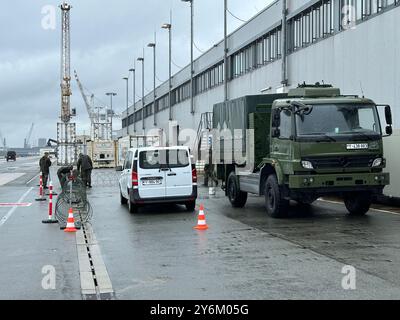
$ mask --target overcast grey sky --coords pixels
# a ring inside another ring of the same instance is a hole
[[[85,87],[104,103],[108,103],[109,99],[104,94],[109,91],[115,91],[119,95],[115,98],[114,106],[117,111],[122,111],[125,101],[125,84],[121,77],[128,76],[128,69],[133,67],[134,59],[142,54],[143,47],[153,40],[154,32],[157,31],[157,77],[161,80],[168,80],[168,33],[160,28],[163,23],[169,21],[170,9],[173,15],[173,61],[180,66],[186,66],[190,61],[190,16],[189,5],[179,0],[116,0],[112,1],[96,0],[70,0],[73,7],[71,14],[71,35],[72,71],[76,69]],[[39,137],[56,139],[56,124],[60,115],[60,9],[56,9],[56,30],[46,30],[42,28],[43,7],[47,5],[57,6],[62,2],[49,0],[45,1],[3,0],[0,16],[0,130],[7,140],[9,146],[21,147],[33,121],[36,125],[31,139],[36,143]],[[195,41],[197,46],[205,51],[223,38],[223,0],[195,0]],[[272,2],[272,0],[228,0],[230,11],[242,20],[247,20]],[[77,123],[78,134],[89,133],[89,122],[82,98],[74,81],[72,81],[72,107],[77,108],[78,117],[73,120]],[[229,15],[229,32],[233,31],[243,23]],[[152,77],[148,76],[145,82],[146,91],[152,88]],[[151,49],[145,47],[145,58],[151,59],[152,55]],[[152,75],[152,64],[147,63],[145,74]],[[141,92],[140,83],[137,83],[137,92]],[[173,65],[173,73],[180,70]],[[195,49],[195,56],[202,54]]]

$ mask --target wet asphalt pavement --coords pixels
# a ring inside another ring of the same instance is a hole
[[[209,230],[201,232],[191,229],[197,223],[197,213],[189,213],[181,206],[159,206],[143,209],[137,214],[131,215],[124,206],[119,205],[118,192],[113,188],[105,187],[91,190],[95,214],[93,224],[117,298],[122,299],[345,299],[400,299],[399,240],[398,226],[400,219],[398,215],[371,211],[367,217],[349,218],[343,205],[318,201],[310,208],[303,208],[295,205],[291,206],[291,218],[284,220],[272,219],[265,214],[262,198],[250,197],[245,209],[233,209],[220,190],[216,197],[209,198],[207,189],[201,188],[198,204],[204,203]],[[357,290],[344,291],[341,285],[343,276],[342,269],[346,265],[353,265],[357,270]]]
[[[45,225],[41,223],[42,219],[46,219],[48,215],[48,202],[35,202],[38,197],[38,169],[37,165],[39,158],[34,158],[18,158],[16,162],[0,161],[0,204],[21,202],[31,204],[30,207],[15,208],[11,207],[0,207],[0,300],[28,299],[53,300],[81,299],[78,262],[76,258],[76,251],[75,236],[61,232],[57,225]],[[45,279],[52,267],[55,272],[55,289]],[[14,178],[17,178],[3,185],[1,183]],[[46,290],[41,286],[44,279],[45,286]]]
[[[349,218],[342,204],[318,201],[309,208],[291,205],[291,218],[282,220],[272,219],[265,214],[262,198],[250,197],[244,209],[233,209],[220,189],[215,197],[209,197],[207,189],[201,187],[198,203],[204,203],[207,222],[210,228],[206,231],[192,230],[197,222],[197,212],[187,212],[183,206],[165,205],[143,208],[136,214],[130,214],[126,207],[119,204],[119,193],[117,185],[117,173],[111,170],[94,170],[93,175],[93,188],[87,193],[94,210],[92,226],[117,299],[320,299],[400,299],[400,255],[399,214],[371,210],[366,217]],[[0,299],[78,299],[82,298],[75,238],[64,234],[56,226],[42,225],[41,221],[46,215],[46,205],[34,202],[36,189],[28,194],[24,200],[32,202],[32,206],[28,208],[18,208],[0,228]],[[36,187],[36,181],[26,185],[28,175],[0,187],[0,202],[16,201],[32,186]],[[57,272],[57,290],[49,291],[41,289],[42,265],[54,265]],[[356,267],[356,290],[343,290],[342,285],[342,269],[346,264]],[[0,220],[4,217],[10,209],[0,207]]]

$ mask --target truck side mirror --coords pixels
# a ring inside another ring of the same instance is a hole
[[[280,136],[280,129],[275,127],[276,128],[272,128],[272,135],[271,133],[272,138],[279,138]]]
[[[276,128],[280,126],[281,121],[280,112],[282,112],[278,109],[273,109],[272,116],[272,127],[276,127]]]
[[[391,135],[393,134],[393,130],[392,126],[387,126],[386,129],[386,134],[390,136]]]
[[[386,105],[388,106],[385,106],[385,114],[386,122],[390,127],[393,124],[392,119],[392,115],[390,106]]]

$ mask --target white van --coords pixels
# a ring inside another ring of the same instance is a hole
[[[117,167],[117,171],[122,171],[119,181],[121,204],[127,204],[131,213],[136,213],[139,207],[149,204],[171,203],[178,204],[185,204],[188,211],[194,211],[197,197],[197,173],[188,147],[177,147],[153,147],[133,148],[128,150],[125,160],[124,165]]]

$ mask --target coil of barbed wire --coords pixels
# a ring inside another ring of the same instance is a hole
[[[90,221],[92,217],[93,213],[92,207],[87,199],[86,188],[83,182],[80,178],[75,176],[72,180],[66,179],[63,181],[62,191],[58,197],[55,208],[55,213],[57,220],[61,223],[66,224],[68,217],[69,210],[72,206],[75,212],[74,217],[78,223],[86,223]]]

